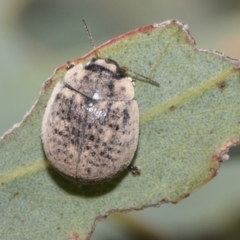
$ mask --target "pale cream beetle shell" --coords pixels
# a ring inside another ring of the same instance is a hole
[[[42,124],[42,140],[45,153],[52,166],[62,175],[72,181],[87,184],[94,184],[103,182],[113,178],[126,169],[130,164],[137,148],[139,135],[139,113],[137,101],[134,98],[134,89],[131,78],[126,77],[125,73],[116,62],[110,59],[96,58],[90,61],[85,67],[81,64],[75,66],[68,70],[66,74],[63,82],[58,82],[53,91],[46,108]]]

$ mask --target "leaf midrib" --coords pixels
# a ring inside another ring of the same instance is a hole
[[[195,86],[195,88],[191,88],[189,89],[185,92],[175,97],[164,103],[162,103],[151,109],[140,116],[140,125],[141,125],[149,121],[155,116],[157,116],[163,112],[174,106],[174,107],[179,104],[185,101],[191,97],[198,95],[207,90],[213,87],[217,84],[227,80],[227,79],[230,80],[230,77],[238,71],[239,70],[235,68],[231,68],[231,69],[224,72],[206,81],[202,84]]]

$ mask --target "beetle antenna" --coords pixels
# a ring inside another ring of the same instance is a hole
[[[85,19],[82,19],[83,25],[84,25],[87,32],[88,37],[94,50],[96,57],[99,57],[100,54],[99,53],[96,49],[96,46],[95,46],[93,38],[88,27]]]
[[[142,79],[144,80],[146,80],[144,81],[154,85],[158,87],[160,87],[160,84],[150,78],[136,72],[126,67],[121,68],[124,70],[122,71],[128,72],[126,71],[131,72],[138,77],[144,78]]]

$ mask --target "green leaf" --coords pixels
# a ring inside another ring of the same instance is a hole
[[[193,40],[183,24],[176,21],[169,21],[161,24],[157,24],[141,28],[121,36],[106,43],[98,48],[102,57],[110,58],[138,73],[151,78],[160,84],[160,88],[140,81],[136,82],[136,98],[139,104],[140,112],[140,140],[134,163],[141,168],[141,175],[135,177],[127,171],[117,178],[106,183],[94,186],[84,186],[70,182],[62,177],[51,168],[44,156],[41,141],[41,123],[45,107],[52,91],[56,83],[61,80],[66,72],[66,65],[59,67],[55,72],[54,76],[45,82],[38,101],[20,124],[16,126],[3,136],[0,142],[0,202],[1,216],[0,231],[1,239],[66,239],[72,237],[83,239],[89,239],[94,229],[96,221],[112,211],[126,211],[134,209],[141,209],[148,206],[157,206],[165,202],[177,202],[190,194],[196,189],[213,178],[218,172],[221,161],[225,159],[228,148],[239,142],[240,118],[240,91],[239,62],[226,57],[222,54],[197,48]],[[75,61],[77,63],[85,63],[95,55],[91,53]]]

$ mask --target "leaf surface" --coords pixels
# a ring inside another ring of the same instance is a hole
[[[135,177],[127,171],[117,178],[103,184],[92,186],[85,186],[73,183],[63,178],[51,168],[44,156],[41,141],[41,123],[45,107],[52,91],[57,82],[62,80],[66,72],[66,65],[59,67],[51,78],[45,82],[36,104],[20,123],[3,136],[0,142],[0,200],[1,218],[0,231],[1,239],[68,239],[72,238],[81,239],[89,239],[98,219],[113,211],[126,211],[134,209],[141,209],[148,206],[157,206],[165,202],[177,202],[213,178],[218,172],[221,161],[225,159],[228,148],[239,142],[240,118],[240,93],[239,61],[228,58],[222,54],[197,48],[193,40],[182,23],[175,21],[170,21],[160,24],[151,25],[133,31],[107,42],[98,48],[101,57],[110,58],[138,73],[151,78],[160,84],[160,88],[137,80],[136,87],[136,97],[140,110],[140,138],[137,152],[133,163],[141,168],[141,175]],[[86,64],[94,55],[94,51],[73,62]]]

